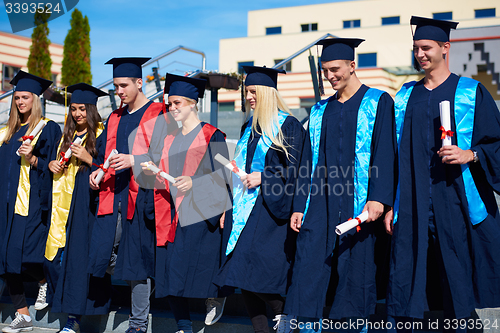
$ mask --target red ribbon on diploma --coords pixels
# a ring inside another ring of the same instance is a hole
[[[34,138],[34,136],[22,136],[22,140],[25,141],[29,139],[29,140],[33,140]]]
[[[442,131],[441,138],[442,140],[446,138],[447,137],[453,137],[454,133],[453,131],[449,130],[447,131],[442,125],[439,129]]]
[[[362,223],[360,218],[356,217],[357,218],[353,218],[358,221],[358,226],[356,226],[356,232],[358,232],[362,229],[361,228],[360,224]],[[349,218],[348,221],[353,219],[351,218]]]
[[[91,164],[103,170],[104,174],[105,173],[109,170],[108,169],[103,167],[103,164],[98,165],[95,163],[93,163]]]
[[[65,157],[65,152],[61,152],[60,154],[62,158],[60,163],[61,165],[69,161],[69,159]]]
[[[235,160],[233,160],[232,159],[231,164],[233,167],[232,173],[233,172],[237,174],[239,171],[239,169],[236,164]]]

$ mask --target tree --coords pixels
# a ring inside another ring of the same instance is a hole
[[[63,85],[67,86],[82,82],[90,84],[92,83],[92,79],[90,61],[90,28],[87,16],[83,17],[82,13],[77,9],[75,9],[72,14],[70,23],[71,27],[65,39],[64,44],[62,67],[62,76],[61,81]]]
[[[52,75],[51,70],[52,62],[49,50],[50,41],[48,38],[49,31],[48,24],[48,20],[51,14],[46,12],[40,13],[37,11],[34,16],[35,24],[32,35],[32,43],[30,47],[30,54],[28,60],[28,70],[31,74],[50,80]]]

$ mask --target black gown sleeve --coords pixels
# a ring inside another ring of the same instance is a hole
[[[300,160],[297,171],[297,178],[294,198],[293,201],[293,212],[304,213],[309,191],[309,187],[311,183],[312,155],[312,151],[310,137],[310,132],[308,128],[303,135],[304,136],[303,140],[302,149]]]
[[[476,100],[475,115],[471,149],[476,150],[479,159],[479,163],[469,163],[471,172],[475,177],[475,173],[483,171],[490,186],[498,193],[500,193],[500,114],[496,104],[492,97],[483,85],[479,83],[476,93]]]
[[[305,132],[303,127],[297,119],[290,115],[283,124],[282,130],[288,153],[288,157],[283,150],[278,150],[273,145],[268,151],[266,158],[266,164],[264,170],[261,175],[261,195],[270,212],[278,219],[289,219],[292,213],[292,206],[299,165],[301,160],[302,147],[304,139]]]
[[[384,93],[379,100],[372,138],[370,176],[367,201],[376,201],[388,206],[393,206],[395,194],[396,174],[396,153],[397,147],[395,127],[394,102],[388,94]]]
[[[216,131],[212,137],[206,152],[198,168],[196,173],[192,178],[192,188],[193,202],[200,215],[204,216],[206,221],[208,221],[213,225],[217,224],[222,213],[229,209],[231,206],[228,187],[229,179],[229,171],[220,163],[213,158],[218,154],[220,154],[229,160],[229,155],[224,136],[220,131]]]

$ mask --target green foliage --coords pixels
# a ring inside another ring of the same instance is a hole
[[[46,79],[51,80],[51,70],[52,62],[49,50],[50,41],[48,38],[49,31],[48,24],[48,20],[51,14],[44,11],[43,13],[35,12],[35,27],[32,34],[32,43],[30,47],[30,54],[28,60],[28,71],[32,74]]]
[[[62,67],[62,76],[61,83],[66,86],[82,82],[92,84],[92,79],[90,61],[90,53],[91,49],[90,44],[90,28],[87,16],[83,17],[82,13],[77,9],[75,9],[72,14],[70,23],[71,27],[65,39],[64,44]]]

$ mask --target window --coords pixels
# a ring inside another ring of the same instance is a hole
[[[382,20],[382,25],[393,25],[400,24],[400,17],[398,16],[395,16],[391,17],[383,17]]]
[[[343,28],[355,28],[360,27],[360,21],[359,19],[357,20],[351,20],[343,21]]]
[[[277,27],[267,27],[266,30],[266,35],[282,34],[281,33],[281,26]]]
[[[494,8],[489,8],[487,9],[481,9],[475,10],[475,18],[480,18],[495,17],[496,15],[496,9]]]
[[[318,24],[316,23],[310,23],[308,24],[302,24],[301,27],[302,32],[315,31],[319,30],[318,29]]]
[[[452,12],[441,12],[439,13],[433,13],[433,19],[440,20],[451,20],[453,19]]]
[[[286,70],[284,71],[288,72],[291,72],[292,70],[291,61],[289,62],[283,66],[279,68]],[[274,62],[275,65],[284,60],[285,59],[275,59]]]
[[[377,53],[366,53],[362,54],[358,54],[358,66],[359,68],[368,67],[376,67],[377,65]]]
[[[244,62],[238,62],[238,73],[240,74],[244,74],[244,71],[243,66],[254,66],[254,62],[252,61],[248,61]]]
[[[10,65],[3,64],[2,69],[2,91],[7,91],[13,89],[13,87],[10,83],[10,82],[14,77],[21,69],[22,68],[12,66]]]
[[[219,102],[219,111],[233,111],[235,110],[234,105],[235,104],[234,101],[232,102]]]

